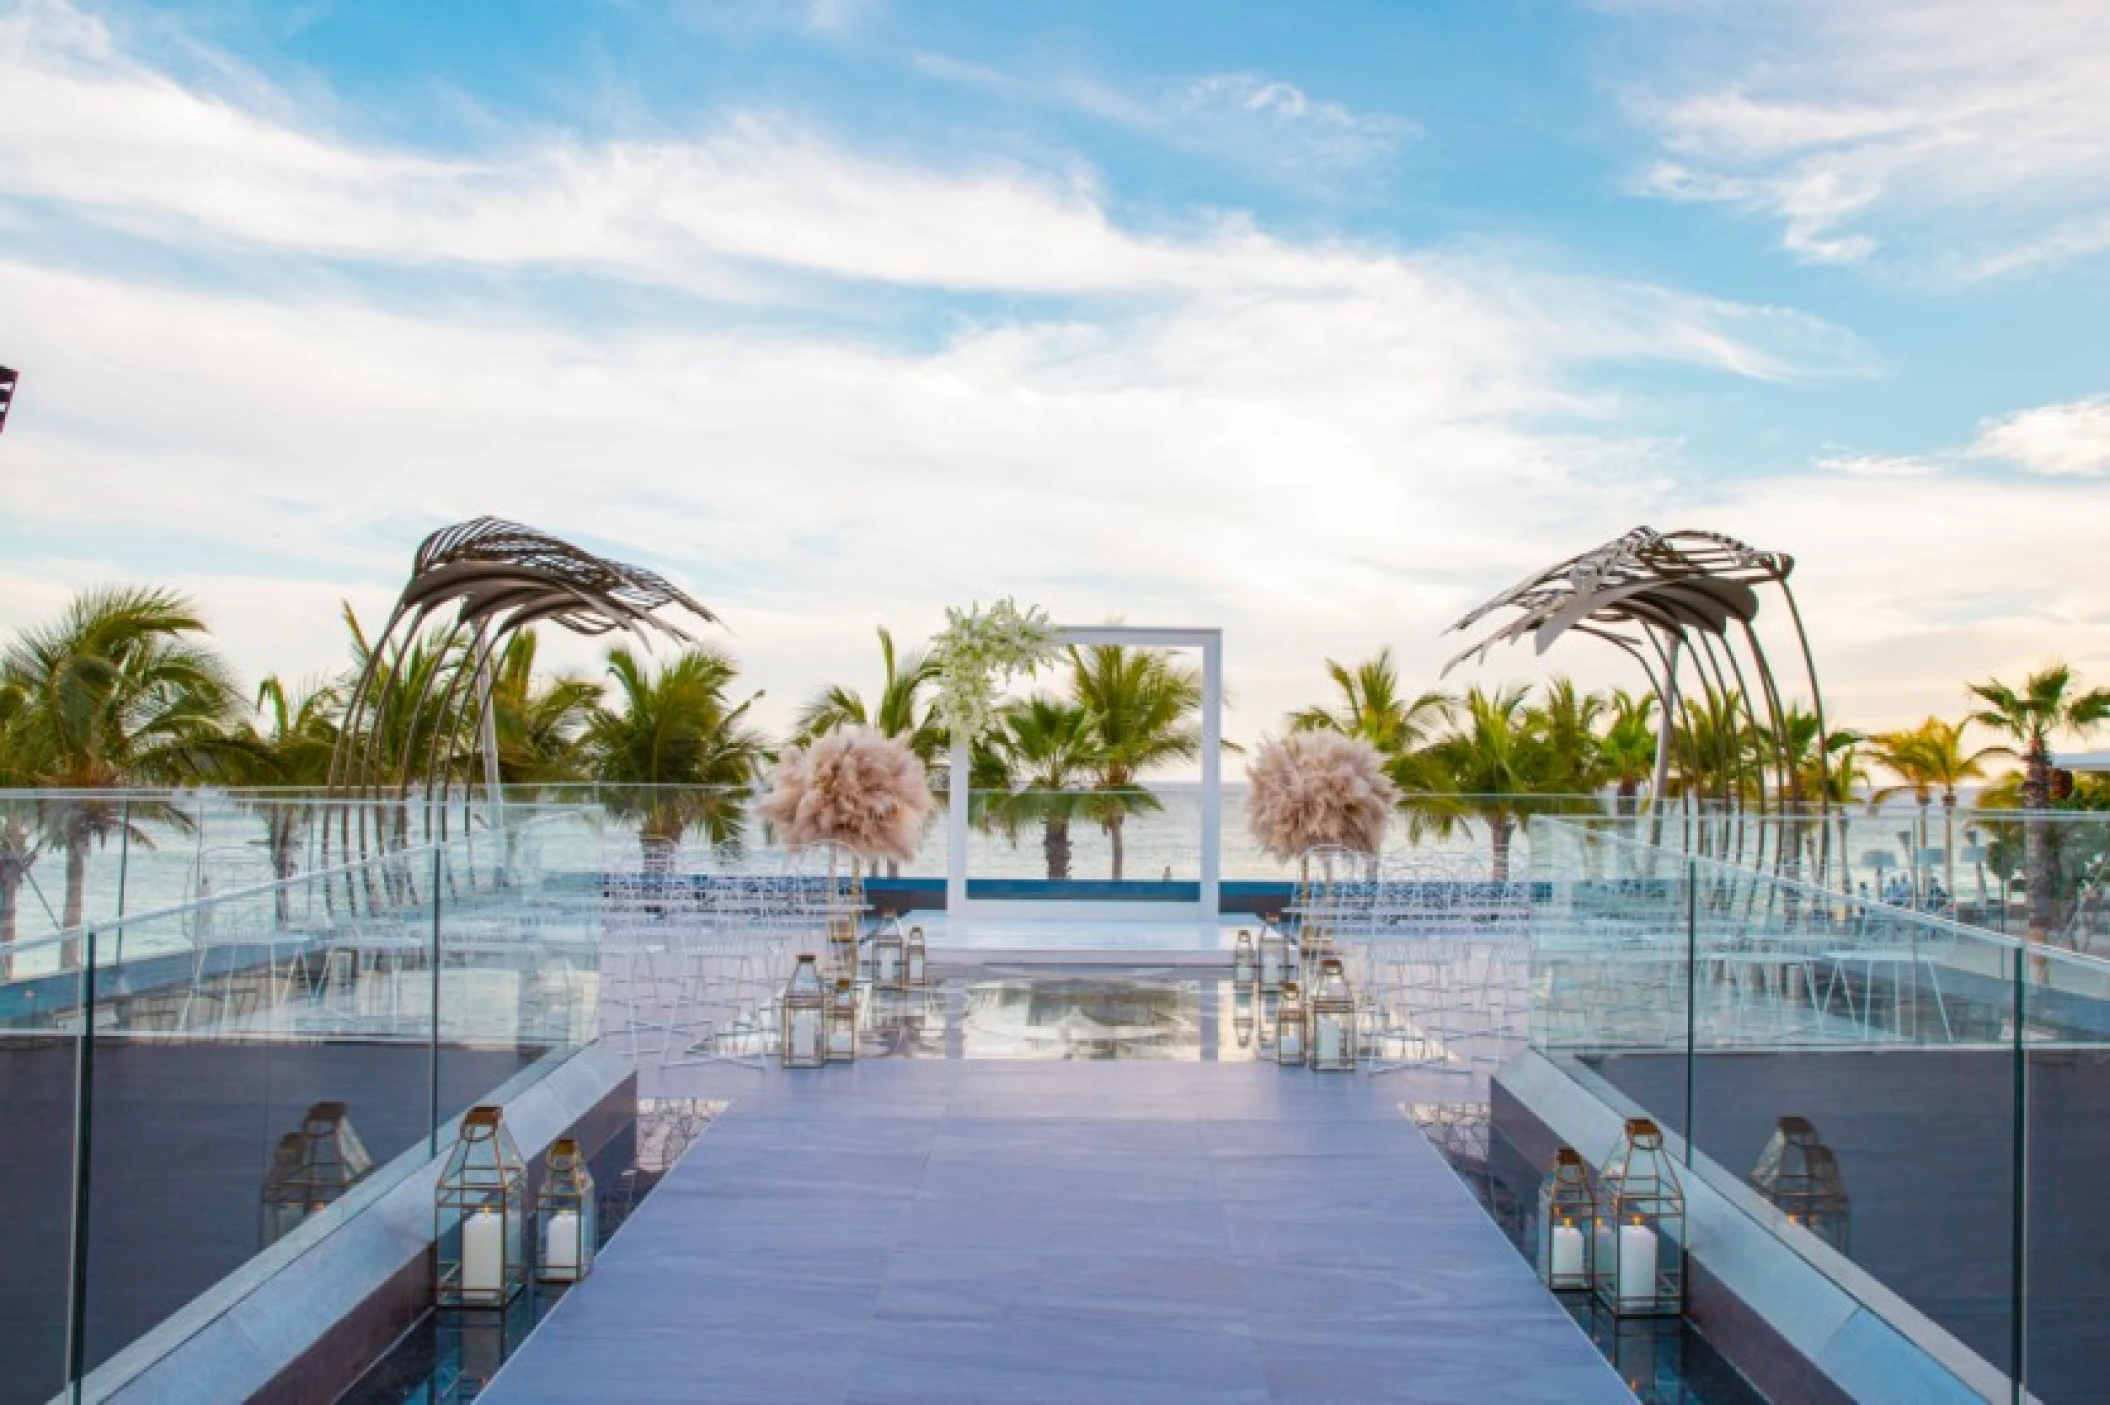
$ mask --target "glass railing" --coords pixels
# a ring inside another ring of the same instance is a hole
[[[2032,937],[2066,949],[2110,955],[2110,814],[2066,810],[2038,811],[1894,802],[1876,809],[1860,804],[1787,813],[1670,811],[1661,817],[1578,817],[1581,821],[1631,839],[1816,884],[1897,907],[1908,907],[2007,934]],[[2042,880],[2033,886],[2030,874],[2032,845],[2041,845]]]
[[[781,860],[785,840],[762,819],[755,788],[566,785],[505,787],[496,804],[478,787],[453,790],[445,804],[334,797],[303,791],[0,791],[0,980],[57,974],[81,944],[43,939],[87,927],[126,926],[126,918],[439,841],[465,846],[479,865],[516,864],[525,844],[555,870],[576,875],[605,870],[643,852],[683,854],[692,867],[768,866]],[[1200,876],[1203,804],[1198,784],[1154,782],[1121,790],[976,790],[972,795],[967,870],[972,879],[1193,884]],[[1623,807],[1615,797],[1419,795],[1407,797],[1387,828],[1386,849],[1430,851],[1521,873],[1527,869],[1532,815],[1615,816]],[[1227,882],[1283,882],[1295,877],[1295,862],[1270,855],[1251,833],[1242,783],[1222,790],[1220,875]],[[941,790],[912,857],[876,866],[883,877],[941,882],[949,869],[946,799]],[[110,940],[98,944],[98,960],[134,954],[130,937],[124,954]],[[550,816],[573,817],[566,828],[538,827]]]
[[[266,1255],[286,1255],[326,1234],[440,1150],[465,1108],[535,1078],[594,1037],[599,894],[593,874],[539,862],[589,827],[571,815],[547,815],[515,827],[511,849],[490,833],[408,848],[374,859],[256,883],[215,885],[191,902],[99,920],[19,947],[16,978],[0,985],[0,1112],[8,1128],[8,1173],[0,1178],[0,1260],[11,1268],[0,1302],[0,1403],[40,1404],[83,1382],[82,1398],[100,1398],[96,1373],[207,1292]]]
[[[1974,1356],[2007,1395],[2053,1402],[2100,1399],[2110,1326],[2110,1223],[2099,1176],[2110,1135],[2110,963],[1786,876],[1647,844],[1613,827],[1546,818],[1531,824],[1536,894],[1531,1044],[1616,1111],[1652,1117],[1677,1139],[1691,1175],[1926,1352]]]

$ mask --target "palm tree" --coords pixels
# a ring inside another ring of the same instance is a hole
[[[877,700],[869,705],[862,694],[838,684],[821,687],[798,713],[794,728],[794,739],[803,743],[842,726],[862,726],[901,741],[929,768],[945,755],[950,740],[925,694],[938,672],[937,663],[922,653],[898,654],[889,630],[877,628],[883,667]]]
[[[1288,724],[1295,730],[1332,730],[1367,741],[1387,758],[1410,752],[1425,744],[1438,726],[1448,719],[1450,700],[1439,691],[1426,691],[1409,700],[1404,696],[1390,647],[1352,668],[1328,658],[1324,665],[1341,698],[1337,707],[1310,706],[1291,715]]]
[[[1637,811],[1640,786],[1653,778],[1657,742],[1654,718],[1659,702],[1653,693],[1635,695],[1618,688],[1609,697],[1611,720],[1596,745],[1601,777],[1615,786],[1615,811],[1622,816],[1631,816]]]
[[[582,747],[585,726],[603,691],[598,681],[561,674],[536,686],[535,667],[539,641],[533,629],[511,635],[493,670],[491,697],[500,781],[505,785],[541,786],[583,780],[588,770]]]
[[[1476,686],[1453,702],[1457,721],[1451,732],[1428,747],[1428,757],[1444,785],[1440,792],[1409,795],[1402,802],[1442,830],[1460,819],[1478,819],[1488,827],[1493,878],[1507,881],[1513,837],[1526,811],[1521,798],[1555,791],[1563,778],[1560,762],[1539,731],[1529,706],[1529,685],[1507,685],[1488,691]]]
[[[925,654],[911,653],[899,657],[889,629],[877,628],[883,667],[880,688],[872,705],[859,692],[841,685],[827,685],[816,691],[800,711],[794,723],[794,740],[802,744],[843,726],[862,726],[902,741],[928,770],[938,764],[949,748],[949,735],[925,694],[938,675],[938,663]],[[888,860],[889,877],[899,876],[899,862]]]
[[[1927,806],[1926,792],[1939,787],[1944,810],[1945,885],[1952,896],[1955,891],[1954,852],[1954,819],[1959,785],[1986,777],[1986,761],[2008,753],[2004,748],[1992,747],[1966,752],[1962,737],[1971,720],[1952,723],[1930,716],[1918,727],[1904,734],[1887,734],[1876,741],[1891,740],[1892,750],[1879,758],[1910,780],[1920,798],[1923,844]]]
[[[1571,678],[1559,674],[1547,683],[1543,699],[1533,710],[1532,723],[1548,752],[1547,762],[1553,789],[1573,796],[1596,792],[1607,778],[1597,726],[1609,707],[1605,695],[1578,689]]]
[[[1753,799],[1754,780],[1762,787],[1764,777],[1751,766],[1754,738],[1745,701],[1740,693],[1707,687],[1700,698],[1686,696],[1681,703],[1682,718],[1676,738],[1683,753],[1672,779],[1673,788],[1684,795],[1732,801]]]
[[[1995,678],[1968,686],[1969,693],[1984,705],[1966,719],[2007,737],[2017,745],[1991,748],[1980,754],[2020,759],[2024,768],[2022,797],[2025,810],[2040,811],[2051,805],[2050,740],[2061,732],[2085,734],[2110,717],[2110,688],[2078,692],[2070,667],[2061,662],[2029,675],[2019,691]],[[2043,824],[2032,821],[2026,829],[2026,858],[2031,940],[2047,941],[2057,919],[2050,843]]]
[[[194,640],[206,629],[191,603],[179,595],[154,588],[95,588],[76,597],[56,623],[23,632],[0,664],[0,674],[20,695],[14,730],[32,784],[59,789],[93,791],[221,778],[231,772],[241,747],[226,732],[237,694],[231,673],[216,652]],[[70,933],[82,924],[90,847],[119,834],[150,843],[130,822],[140,807],[102,800],[72,800],[53,807],[50,820],[67,862],[62,928]],[[70,942],[64,958],[78,959]]]
[[[654,676],[627,647],[610,651],[608,667],[621,708],[597,704],[587,717],[584,742],[596,778],[605,786],[604,805],[611,815],[639,820],[641,841],[649,855],[658,842],[678,844],[688,831],[699,827],[713,846],[737,844],[744,835],[744,804],[767,753],[763,737],[745,723],[746,714],[759,693],[731,706],[727,692],[737,676],[737,665],[725,654],[705,648],[688,649],[671,660]]]
[[[1926,847],[1929,813],[1936,784],[1923,761],[1922,737],[1916,729],[1877,733],[1869,739],[1870,752],[1874,760],[1899,778],[1899,783],[1879,787],[1872,792],[1869,802],[1871,809],[1908,792],[1913,797],[1917,810],[1915,852],[1907,857],[1915,894],[1923,889],[1918,852]]]
[[[255,707],[270,723],[267,731],[249,724],[244,737],[247,762],[243,779],[249,784],[310,789],[326,788],[339,732],[340,693],[333,684],[313,684],[290,694],[278,675],[268,675],[259,686]],[[262,804],[269,858],[275,875],[283,881],[297,873],[299,856],[312,808],[288,796],[273,796]],[[290,896],[282,887],[277,898],[281,918],[290,913]]]
[[[1094,717],[1084,708],[1053,696],[1039,694],[1005,708],[998,729],[987,741],[987,747],[1002,768],[1006,792],[994,798],[986,815],[992,825],[1013,837],[1024,824],[1039,823],[1048,879],[1059,880],[1071,877],[1072,843],[1070,833],[1071,820],[1090,813],[1086,798],[1076,788],[1093,775],[1097,741]]]
[[[0,794],[0,979],[12,974],[12,949],[17,936],[19,889],[43,851],[44,831],[32,822],[30,808]],[[13,788],[34,784],[25,734],[19,722],[28,701],[24,689],[0,676],[0,787]]]
[[[1123,828],[1129,815],[1161,809],[1160,801],[1137,785],[1138,778],[1152,767],[1200,755],[1201,735],[1193,720],[1201,705],[1201,681],[1194,669],[1172,663],[1163,652],[1110,645],[1070,649],[1072,697],[1091,717],[1092,746],[1089,772],[1101,796],[1091,811],[1109,837],[1112,855],[1111,877],[1121,880],[1124,866]]]
[[[346,702],[340,721],[344,751],[337,764],[352,756],[348,774],[362,785],[372,784],[392,805],[372,818],[382,843],[402,848],[411,842],[411,797],[433,782],[446,782],[466,776],[480,761],[480,751],[466,711],[443,706],[455,675],[469,664],[469,641],[451,629],[433,628],[390,649],[363,696],[355,693],[353,681],[363,676],[375,650],[348,602],[341,611],[350,638],[351,660],[346,679]],[[355,815],[348,807],[333,816],[349,856]],[[366,816],[362,810],[357,817],[360,848],[364,849]],[[348,776],[333,773],[332,782],[343,782]]]

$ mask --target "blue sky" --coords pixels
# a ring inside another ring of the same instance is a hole
[[[88,581],[154,578],[196,593],[244,669],[315,672],[338,660],[337,600],[378,615],[425,531],[482,511],[520,518],[672,573],[721,610],[775,717],[821,680],[873,672],[872,625],[924,635],[947,605],[1011,592],[1068,620],[1224,625],[1238,734],[1256,734],[1320,688],[1320,661],[1394,645],[1418,679],[1454,650],[1442,627],[1517,576],[1639,524],[1717,529],[1793,555],[1837,708],[1871,726],[1960,706],[1959,680],[2062,656],[2110,678],[2110,584],[2098,567],[2110,494],[2110,12],[2089,0],[2011,4],[1999,26],[1963,0],[1776,3],[907,4],[907,0],[125,4],[0,2],[0,355],[26,375],[0,454],[0,628],[42,616]],[[1623,681],[1613,659],[1498,657],[1488,672]]]

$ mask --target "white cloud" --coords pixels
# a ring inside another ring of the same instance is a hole
[[[1928,478],[1939,472],[1937,465],[1924,459],[1910,456],[1861,453],[1836,453],[1817,458],[1814,465],[1828,472],[1855,478],[1896,480]]]
[[[1276,237],[1238,218],[1145,232],[1113,220],[1089,174],[871,153],[759,114],[647,143],[528,133],[514,148],[437,158],[302,123],[279,94],[179,82],[92,21],[55,25],[49,6],[0,30],[0,88],[33,100],[0,104],[0,181],[44,229],[116,225],[215,270],[207,284],[54,261],[50,242],[0,245],[0,324],[31,380],[1,447],[0,511],[29,551],[0,580],[0,629],[43,616],[58,592],[121,574],[194,589],[240,664],[300,675],[337,662],[336,598],[379,609],[424,531],[486,511],[576,535],[684,580],[726,616],[778,723],[814,683],[865,669],[875,622],[913,639],[957,602],[1012,591],[1067,619],[1224,624],[1242,734],[1251,737],[1319,687],[1318,661],[1399,643],[1406,666],[1433,676],[1448,622],[1508,579],[1645,520],[1743,531],[1771,547],[1812,537],[1760,491],[1680,509],[1677,446],[1631,432],[1591,374],[1606,363],[1675,363],[1775,382],[1867,371],[1870,356],[1849,334],[1800,312],[1540,270],[1503,250],[1432,252]],[[783,304],[724,318],[547,315],[505,274],[553,267],[606,276],[606,288],[674,288]],[[1809,598],[1821,617],[1896,614],[1924,638],[1940,612],[1920,600],[1919,540],[1864,530],[1847,543],[1853,572]],[[814,314],[876,287],[928,295],[979,288],[1019,297],[917,302],[914,345],[847,332]],[[2099,606],[2102,589],[2075,566],[2056,613],[2010,620],[2016,640]],[[2068,509],[2055,484],[2026,483],[2001,511]],[[438,292],[411,303],[384,276],[402,267]],[[1807,516],[1833,478],[1809,477],[1795,505]],[[557,658],[591,660],[593,647],[554,641]]]
[[[1653,73],[1633,80],[1633,110],[1661,139],[1663,154],[1634,178],[1637,190],[1669,199],[1731,203],[1779,221],[1784,247],[1808,261],[1854,263],[1884,251],[1949,276],[1976,278],[2026,270],[2110,249],[2110,8],[2095,0],[2013,0],[1992,9],[1977,0],[1791,0],[1763,6],[1646,7],[1635,37]]]
[[[2093,476],[2110,473],[2110,395],[2099,395],[2070,402],[2037,407],[1982,421],[1979,436],[1966,452],[1977,457],[2005,460],[2033,473],[2057,476]]]

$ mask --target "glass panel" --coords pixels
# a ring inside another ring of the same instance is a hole
[[[2110,1206],[2102,1192],[2103,1168],[2110,1159],[2110,967],[2099,961],[2039,947],[2024,953],[2028,1114],[2025,1306],[2027,1382],[2032,1397],[2054,1404],[2102,1399],[2105,1360],[2110,1358]]]
[[[2011,1362],[2012,1298],[2013,997],[2007,947],[1965,928],[1908,910],[1714,862],[1692,860],[1699,882],[1692,1074],[1694,1169],[1829,1276],[1844,1262],[1862,1269],[2003,1372]]]
[[[0,1145],[5,1145],[5,1171],[0,1173],[0,1262],[8,1267],[0,1282],[0,1355],[9,1369],[0,1372],[0,1405],[41,1405],[62,1390],[66,1378],[80,1020],[79,994],[72,977],[40,975],[0,981]],[[39,949],[52,943],[25,943],[23,966],[36,971],[56,964],[56,951]]]
[[[324,1233],[364,1198],[359,1186],[399,1155],[427,1156],[431,1117],[428,991],[431,965],[412,933],[430,929],[431,891],[413,853],[277,883],[264,848],[206,849],[194,879],[198,899],[183,907],[127,919],[121,933],[98,934],[113,958],[97,971],[85,1361],[91,1371],[267,1248],[288,1238]]]
[[[416,934],[429,953],[437,940],[437,974],[419,998],[418,1009],[428,1017],[434,992],[438,999],[438,1111],[443,1144],[461,1115],[539,1061],[568,1054],[595,1035],[599,884],[558,866],[576,862],[584,848],[572,815],[524,815],[509,809],[501,830],[472,833],[425,856],[438,900],[438,925]],[[679,865],[658,875],[671,905],[700,885]]]

